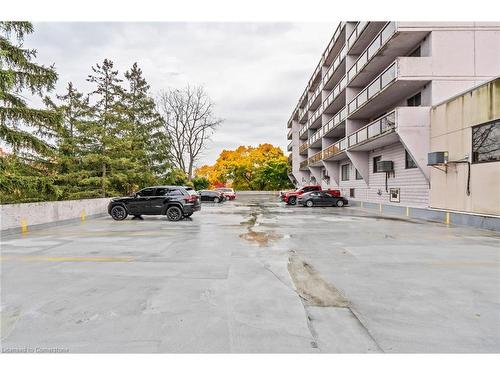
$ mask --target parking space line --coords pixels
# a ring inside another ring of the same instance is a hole
[[[30,261],[53,262],[130,262],[134,259],[130,257],[76,257],[54,256],[1,256],[0,261]]]

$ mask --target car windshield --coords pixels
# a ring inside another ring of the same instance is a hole
[[[217,191],[227,192],[231,192],[234,190],[230,188],[220,188],[216,190],[219,190]]]

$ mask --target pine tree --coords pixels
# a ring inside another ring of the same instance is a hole
[[[48,107],[61,113],[63,117],[63,124],[60,128],[57,134],[57,150],[54,164],[56,173],[56,183],[62,191],[61,198],[66,199],[75,199],[93,197],[92,193],[88,194],[80,185],[80,182],[91,175],[83,166],[82,158],[84,154],[85,145],[81,138],[81,130],[89,120],[90,112],[88,97],[85,96],[75,88],[72,82],[69,82],[66,91],[63,95],[56,95],[59,104],[54,103],[50,98],[46,97],[45,102]]]
[[[152,177],[163,175],[170,169],[170,165],[168,157],[168,149],[169,145],[168,138],[163,130],[164,128],[164,122],[162,117],[156,109],[156,105],[153,98],[149,96],[149,91],[150,87],[143,76],[142,71],[135,62],[129,71],[125,71],[125,77],[129,86],[124,98],[123,102],[128,119],[132,125],[132,136],[134,139],[133,149],[142,152],[141,162],[143,166],[143,170],[146,170],[152,174]],[[148,178],[138,179],[144,184],[148,184]]]
[[[54,154],[54,147],[48,142],[48,138],[53,137],[61,124],[61,116],[57,111],[31,108],[27,105],[22,93],[27,92],[33,95],[42,96],[44,92],[52,90],[57,80],[57,75],[53,66],[47,67],[35,63],[36,51],[24,48],[22,44],[25,36],[33,31],[33,25],[28,22],[0,22],[0,139],[5,142],[11,150],[10,156],[2,156],[0,161],[2,170],[0,178],[0,190],[2,194],[2,202],[11,201],[41,199],[53,199],[58,197],[59,193],[53,185],[53,177],[51,173],[51,158]]]

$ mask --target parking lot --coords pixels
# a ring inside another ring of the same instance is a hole
[[[388,352],[500,352],[500,236],[494,232],[384,216],[358,208],[310,208],[285,206],[274,195],[240,195],[237,200],[220,204],[203,204],[202,211],[181,222],[169,222],[163,217],[145,217],[145,221],[131,220],[116,222],[108,216],[77,223],[30,231],[25,235],[3,236],[1,251],[1,320],[2,350],[48,348],[72,352]]]

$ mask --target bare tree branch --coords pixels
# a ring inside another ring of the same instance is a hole
[[[161,92],[158,101],[158,108],[164,119],[165,127],[165,131],[172,140],[170,155],[176,167],[185,171],[191,181],[192,178],[194,166],[204,149],[208,140],[222,122],[222,120],[214,116],[214,104],[208,96],[203,87],[195,87],[187,86],[181,90],[175,89]]]

